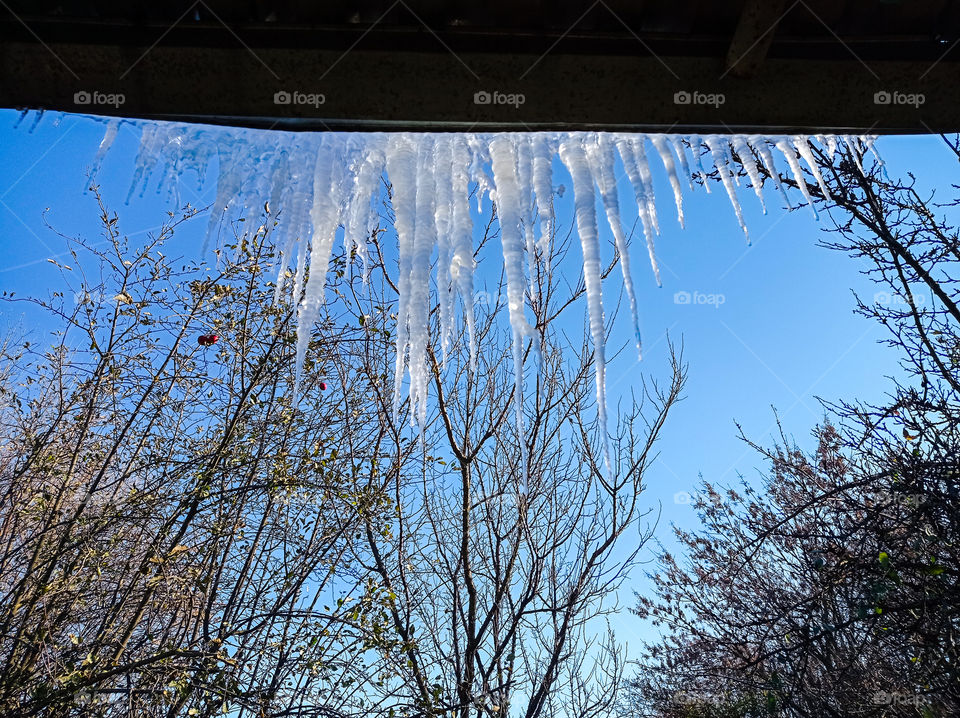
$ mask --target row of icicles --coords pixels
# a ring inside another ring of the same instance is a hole
[[[596,206],[597,192],[616,245],[639,355],[641,348],[638,308],[631,275],[631,255],[621,216],[615,170],[618,157],[632,188],[654,277],[660,285],[654,240],[660,231],[650,156],[656,157],[672,188],[679,224],[684,225],[683,190],[698,175],[709,193],[707,174],[716,170],[744,234],[748,233],[737,194],[741,166],[764,210],[761,175],[764,170],[790,207],[775,159],[776,152],[816,216],[801,161],[828,197],[811,144],[816,142],[831,159],[841,144],[850,147],[857,160],[874,145],[874,136],[802,136],[629,134],[597,132],[461,134],[453,133],[294,133],[172,123],[111,120],[96,156],[92,173],[98,169],[124,122],[142,130],[129,197],[159,173],[158,189],[165,186],[179,205],[179,182],[188,171],[196,173],[199,190],[211,159],[218,159],[217,195],[210,221],[211,232],[221,220],[255,216],[265,204],[280,209],[277,226],[267,229],[282,253],[276,291],[278,300],[290,281],[299,306],[295,383],[299,386],[310,333],[325,300],[326,275],[337,230],[343,226],[346,248],[360,256],[366,283],[369,261],[366,243],[380,220],[376,210],[384,174],[389,179],[398,245],[398,300],[393,410],[398,413],[407,376],[412,426],[422,429],[426,421],[429,378],[427,353],[432,271],[439,295],[439,342],[443,358],[452,350],[459,306],[469,342],[470,367],[475,371],[477,350],[473,309],[475,261],[470,195],[475,190],[479,212],[485,197],[495,203],[500,226],[515,377],[514,398],[517,436],[523,437],[523,341],[536,333],[525,312],[526,298],[535,296],[537,273],[548,272],[555,221],[553,171],[557,154],[572,179],[576,229],[581,243],[589,325],[593,346],[599,421],[604,438],[608,437],[600,247]],[[519,488],[525,492],[527,459],[525,441],[520,441]],[[606,471],[611,471],[609,440],[603,442]]]

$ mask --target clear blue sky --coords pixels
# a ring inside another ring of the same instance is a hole
[[[747,246],[722,187],[685,194],[686,230],[679,229],[669,184],[654,157],[661,235],[657,243],[664,288],[655,285],[640,237],[634,237],[634,279],[641,311],[646,356],[639,367],[629,347],[608,369],[610,403],[639,385],[639,374],[665,378],[666,333],[683,346],[690,369],[685,398],[666,424],[658,460],[647,477],[649,505],[663,504],[659,536],[668,541],[670,521],[690,528],[697,520],[691,507],[673,500],[677,492],[694,492],[699,476],[719,482],[736,480],[738,472],[755,478],[760,460],[735,438],[734,420],[740,421],[748,435],[762,443],[773,435],[775,406],[786,429],[804,446],[810,447],[809,431],[824,416],[816,398],[880,400],[891,385],[886,377],[897,372],[895,355],[876,342],[884,335],[872,322],[854,315],[851,288],[870,298],[878,289],[860,277],[855,260],[815,246],[827,222],[817,223],[808,209],[787,213],[772,188],[765,193],[770,214],[763,215],[751,190],[741,187],[740,196],[754,245]],[[64,241],[44,225],[44,219],[65,234],[97,238],[99,229],[94,198],[83,193],[84,179],[103,133],[103,125],[84,117],[46,115],[32,131],[34,115],[15,128],[19,113],[0,110],[0,289],[25,295],[59,288],[60,274],[46,259],[63,253]],[[107,204],[119,213],[124,232],[133,239],[157,228],[167,207],[166,197],[151,189],[125,206],[138,140],[134,129],[124,126],[98,177]],[[937,137],[887,137],[877,143],[892,175],[914,171],[922,188],[948,188],[957,167]],[[184,253],[199,254],[207,220],[190,222],[178,236]],[[192,180],[181,185],[182,197],[201,207],[213,201],[216,177],[211,171],[206,188],[197,194]],[[1,304],[0,332],[13,325],[30,326],[31,318]],[[722,297],[722,304],[676,304],[677,291]],[[634,617],[624,616],[617,622],[622,636],[633,644],[643,630]],[[636,215],[628,180],[620,183],[625,224],[631,226]],[[622,314],[610,346],[629,340],[629,318]],[[560,222],[571,222],[572,191],[560,201]],[[604,290],[608,308],[616,301],[618,280]],[[572,186],[557,160],[555,182]],[[639,574],[630,586],[642,589],[646,582]],[[613,242],[608,229],[601,224],[601,239]],[[632,603],[627,591],[622,603]]]

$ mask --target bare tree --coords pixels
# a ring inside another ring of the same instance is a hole
[[[960,498],[960,313],[958,309],[958,232],[950,216],[959,200],[939,204],[919,193],[914,178],[896,180],[854,147],[834,158],[818,155],[826,192],[810,177],[806,189],[833,223],[823,245],[856,258],[879,290],[870,302],[857,297],[857,311],[889,329],[888,343],[898,351],[907,379],[891,383],[890,402],[880,406],[853,401],[826,405],[831,418],[815,431],[815,449],[806,453],[784,436],[772,449],[749,442],[770,466],[760,490],[746,483],[726,490],[708,483],[698,504],[703,528],[677,532],[683,556],[663,552],[653,595],[639,598],[638,612],[663,627],[664,639],[650,644],[634,687],[636,713],[660,716],[948,716],[960,710],[957,635],[960,618],[960,585],[957,580]],[[955,153],[957,138],[947,142]]]
[[[380,685],[368,686],[370,714],[433,716],[571,716],[590,718],[614,714],[624,666],[624,652],[604,619],[615,608],[611,599],[650,534],[643,530],[642,478],[653,457],[653,446],[670,408],[679,398],[686,371],[675,357],[666,387],[650,383],[620,416],[612,438],[612,466],[603,466],[602,437],[594,415],[592,351],[582,342],[572,342],[556,328],[555,319],[583,294],[583,284],[565,288],[561,273],[539,273],[531,307],[540,337],[522,344],[528,388],[523,397],[523,432],[518,434],[513,410],[514,386],[503,280],[477,304],[477,370],[472,370],[467,343],[462,336],[446,356],[441,353],[436,325],[428,347],[433,396],[426,424],[413,430],[405,428],[406,413],[394,418],[386,383],[393,356],[372,351],[362,369],[376,393],[380,419],[398,456],[389,467],[387,489],[397,510],[388,534],[369,521],[356,557],[388,592],[390,621],[401,642],[382,655],[375,671]],[[378,339],[390,327],[389,305],[382,297],[394,291],[390,268],[381,255],[374,272],[382,286],[355,299],[369,331]],[[560,267],[570,237],[558,243],[551,265]],[[496,236],[492,219],[478,248],[479,252]],[[521,456],[527,456],[527,487],[522,486]]]
[[[345,703],[338,680],[365,646],[391,640],[379,612],[386,599],[345,565],[356,530],[385,524],[394,507],[390,498],[357,481],[357,464],[365,463],[364,477],[375,473],[377,445],[359,434],[377,435],[377,422],[349,423],[370,402],[354,401],[369,391],[363,374],[332,375],[331,356],[345,357],[362,345],[364,333],[352,316],[329,315],[315,331],[308,358],[310,369],[295,402],[291,384],[295,318],[289,298],[274,305],[268,222],[219,250],[217,266],[196,265],[163,255],[176,228],[196,212],[175,217],[143,246],[132,246],[121,234],[117,217],[100,205],[105,248],[71,239],[72,259],[60,269],[75,295],[34,302],[60,324],[56,345],[45,351],[30,341],[5,345],[0,393],[0,662],[0,710],[6,715],[156,715],[339,716]],[[353,592],[354,602],[333,601],[332,586]],[[342,274],[345,258],[333,265]]]

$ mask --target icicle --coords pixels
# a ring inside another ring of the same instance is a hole
[[[470,178],[477,186],[476,192],[477,212],[482,212],[482,202],[485,197],[493,198],[494,189],[489,177],[484,170],[484,165],[490,161],[488,146],[479,135],[467,135],[467,140],[471,155],[469,167]]]
[[[707,173],[702,163],[701,146],[701,141],[699,135],[693,134],[689,136],[689,144],[698,169],[697,173],[700,177],[703,185],[707,193],[711,193],[710,185],[708,180]]]
[[[432,137],[420,138],[417,166],[413,254],[410,265],[410,272],[408,316],[409,336],[408,367],[410,382],[411,426],[419,429],[423,441],[426,416],[429,369],[427,358],[429,339],[430,260],[432,251],[437,241],[436,214],[436,186],[434,173],[435,157]]]
[[[143,127],[137,156],[135,160],[135,168],[129,190],[126,199],[126,204],[129,204],[134,192],[139,184],[149,163],[155,163],[157,160],[156,150],[154,142],[154,138],[160,130],[159,124],[149,123]]]
[[[520,192],[520,200],[521,220],[524,230],[529,281],[529,291],[531,300],[535,300],[537,296],[537,287],[538,265],[536,257],[534,218],[534,206],[532,172],[533,172],[530,139],[526,134],[517,133],[513,135],[517,161],[517,175]]]
[[[526,493],[527,483],[527,457],[525,433],[523,423],[523,337],[531,336],[533,332],[524,315],[523,245],[520,234],[520,188],[516,172],[517,162],[513,143],[506,135],[496,135],[490,143],[489,150],[495,185],[497,213],[500,222],[504,264],[506,273],[509,316],[513,337],[513,356],[515,383],[514,394],[517,438],[520,450],[521,474],[520,493]]]
[[[298,317],[296,357],[296,374],[294,396],[297,396],[302,376],[303,365],[313,328],[325,299],[326,276],[333,244],[340,218],[340,206],[342,199],[337,191],[336,173],[340,167],[335,163],[334,151],[328,142],[320,146],[316,162],[313,186],[313,206],[310,213],[313,230],[310,242],[310,270],[305,289],[305,295],[300,305]]]
[[[616,145],[621,157],[625,170],[633,188],[638,206],[638,212],[644,232],[649,257],[657,285],[662,287],[658,263],[656,259],[654,240],[655,223],[649,212],[651,201],[652,189],[648,187],[644,180],[644,175],[640,170],[637,152],[637,144],[631,136],[619,135],[616,140]]]
[[[802,136],[795,136],[791,139],[793,144],[807,164],[816,179],[825,199],[830,201],[831,197],[828,189],[825,184],[820,172],[815,158],[807,140]]]
[[[97,174],[107,153],[112,146],[117,136],[120,121],[115,119],[109,122],[94,159],[85,184],[84,193],[94,181]]]
[[[607,415],[605,381],[605,332],[602,299],[600,253],[593,183],[586,157],[579,136],[570,136],[560,143],[560,156],[571,175],[574,187],[574,199],[577,227],[583,252],[584,266],[584,275],[590,327],[594,348],[594,359],[599,422],[603,442],[604,464],[609,473],[612,467],[609,437],[607,431]]]
[[[694,190],[693,177],[686,155],[686,153],[681,137],[674,135],[669,135],[669,140],[676,154],[688,183],[690,190]]]
[[[494,177],[497,212],[501,227],[501,239],[507,283],[507,293],[509,312],[511,325],[523,336],[530,336],[533,332],[525,317],[524,310],[524,245],[521,239],[520,225],[521,221],[520,190],[516,169],[516,158],[513,144],[506,135],[497,135],[490,143],[489,150]]]
[[[554,152],[550,145],[551,140],[538,132],[532,138],[534,159],[533,164],[533,183],[541,230],[540,238],[537,242],[537,248],[543,258],[545,272],[549,277],[551,270],[551,246],[555,220],[553,199],[552,166]]]
[[[473,229],[468,198],[469,177],[467,168],[470,155],[469,149],[464,139],[458,135],[451,140],[452,172],[452,191],[451,238],[452,252],[450,273],[462,302],[468,336],[471,373],[475,375],[477,367],[477,350],[474,305],[474,281],[475,261],[473,251]]]
[[[792,209],[792,205],[780,178],[779,172],[776,167],[774,157],[768,145],[766,138],[754,135],[747,137],[748,145],[756,150],[762,160],[762,164],[768,172],[775,187],[781,194],[785,202],[788,209]]]
[[[647,206],[647,214],[655,234],[659,234],[659,223],[656,206],[652,175],[649,166],[644,145],[645,135],[638,135],[630,139],[635,160],[636,167],[642,185]]]
[[[367,250],[367,240],[372,230],[372,201],[378,197],[378,190],[386,161],[382,142],[378,136],[361,149],[362,155],[358,169],[354,172],[353,192],[350,204],[350,210],[344,238],[349,250],[356,253],[362,261],[362,281],[366,286],[369,275],[369,258]]]
[[[620,213],[614,169],[614,145],[607,133],[601,133],[587,145],[586,152],[594,182],[599,187],[605,211],[615,242],[619,254],[624,286],[629,301],[634,330],[638,359],[642,359],[642,347],[638,308],[631,275],[629,249],[620,218]]]
[[[453,253],[452,240],[453,199],[451,143],[449,137],[440,137],[436,142],[435,161],[436,205],[435,216],[438,249],[437,280],[441,350],[444,367],[455,336],[455,303],[454,284],[451,272]]]
[[[683,203],[682,196],[682,190],[677,170],[676,163],[667,144],[667,140],[661,134],[652,134],[648,136],[657,152],[668,174],[669,180],[672,188],[677,209],[678,219],[681,229],[684,225]]]
[[[794,178],[801,192],[807,201],[816,219],[819,219],[819,215],[815,207],[800,166],[796,158],[796,151],[793,145],[787,139],[781,137],[776,140],[775,146],[781,151],[789,165]]]
[[[387,171],[391,179],[393,205],[398,242],[399,271],[398,276],[398,302],[395,374],[392,410],[395,420],[399,412],[402,380],[406,369],[406,358],[409,346],[408,317],[410,298],[410,283],[411,265],[414,248],[414,237],[416,213],[417,154],[415,144],[407,133],[391,137],[386,156]]]
[[[831,135],[825,138],[826,145],[829,161],[833,163],[837,148],[838,145],[836,137]],[[824,138],[821,136],[819,141],[823,142]]]
[[[736,215],[739,224],[749,244],[749,234],[743,218],[741,208],[734,185],[731,180],[732,172],[730,168],[728,159],[724,151],[726,146],[725,141],[715,135],[709,135],[704,140],[710,151],[720,179],[727,193]]]
[[[35,118],[33,123],[30,127],[28,131],[29,135],[33,133],[39,124],[43,117],[45,113],[45,109],[40,109],[35,113]]]
[[[868,151],[872,153],[885,178],[889,181],[889,176],[886,169],[885,163],[875,147],[875,143],[878,138],[874,135],[861,135],[859,138],[865,147],[864,154]]]
[[[745,170],[749,178],[755,194],[759,199],[764,215],[767,211],[762,192],[762,180],[754,156],[745,139],[742,135],[734,135],[731,140],[732,146]]]

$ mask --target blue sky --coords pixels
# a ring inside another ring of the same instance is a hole
[[[670,521],[689,527],[697,522],[692,508],[674,496],[693,492],[700,476],[721,483],[758,475],[759,458],[736,439],[735,420],[757,441],[766,442],[775,432],[773,406],[786,429],[803,446],[810,447],[809,432],[824,414],[816,398],[881,400],[897,370],[895,354],[876,342],[884,335],[878,326],[853,314],[852,288],[870,299],[879,289],[861,277],[855,260],[816,246],[828,221],[816,222],[808,208],[787,213],[772,188],[765,193],[769,214],[763,215],[751,190],[741,187],[740,196],[753,244],[748,248],[722,186],[685,194],[686,230],[680,229],[666,176],[653,158],[661,231],[657,244],[664,287],[656,287],[640,237],[634,237],[633,272],[642,318],[646,357],[639,366],[630,346],[607,369],[611,405],[639,385],[639,376],[666,378],[666,333],[678,344],[682,341],[690,375],[683,402],[676,407],[665,428],[658,460],[647,477],[649,505],[663,504],[659,536],[667,540]],[[81,116],[44,116],[33,130],[34,115],[15,128],[19,113],[0,110],[0,289],[26,295],[59,288],[60,274],[46,259],[62,253],[65,241],[44,224],[44,219],[64,234],[97,238],[99,230],[94,199],[84,192],[84,178],[102,136],[103,125]],[[125,206],[138,139],[134,129],[124,126],[98,177],[108,206],[119,213],[124,232],[133,239],[157,228],[167,207],[166,197],[151,189]],[[922,188],[948,188],[956,166],[937,137],[886,137],[877,143],[891,174],[915,173]],[[199,255],[207,219],[198,219],[185,226],[178,237],[185,254]],[[206,188],[196,195],[193,179],[181,188],[183,198],[200,207],[213,201],[215,184],[212,172]],[[31,317],[6,304],[0,310],[0,329],[31,325]],[[637,213],[627,179],[620,184],[625,224],[631,226]],[[618,346],[629,340],[630,325],[625,301],[610,346]],[[618,620],[631,644],[645,631],[632,616]],[[572,208],[572,191],[560,201],[559,222],[569,226]],[[608,308],[616,301],[619,279],[604,288]],[[678,291],[701,297],[702,303],[676,304]],[[555,184],[572,185],[557,161]],[[629,587],[642,589],[646,581],[638,574]],[[608,229],[601,224],[601,239],[613,242]],[[632,603],[627,591],[622,603]]]

